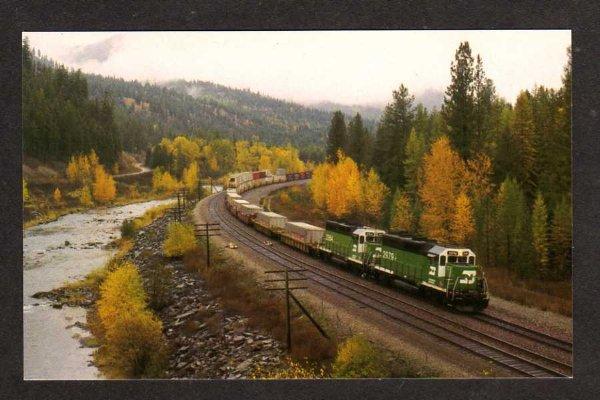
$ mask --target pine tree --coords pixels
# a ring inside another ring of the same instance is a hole
[[[332,118],[327,139],[327,157],[331,162],[336,163],[338,162],[338,153],[340,150],[345,154],[347,151],[347,131],[343,113],[340,111],[335,111]]]
[[[531,95],[526,91],[520,93],[517,99],[514,111],[514,116],[513,131],[515,147],[511,151],[515,152],[518,168],[516,169],[517,175],[516,176],[524,189],[529,198],[533,198],[535,192],[536,178],[534,175],[535,159],[535,137],[533,116],[533,112],[531,104]]]
[[[422,162],[425,152],[425,145],[423,139],[417,134],[415,129],[412,129],[406,144],[404,165],[405,183],[404,188],[413,203],[417,200],[418,194],[418,188],[422,178]]]
[[[455,148],[463,159],[469,158],[474,129],[475,91],[475,76],[474,61],[469,44],[468,42],[461,42],[455,54],[455,58],[451,66],[451,83],[446,90],[442,111],[446,124],[450,140],[454,148]]]
[[[430,153],[424,156],[423,181],[419,188],[419,194],[423,207],[423,212],[420,218],[420,225],[426,235],[431,238],[442,241],[448,241],[451,237],[450,232],[452,217],[455,211],[455,200],[460,193],[464,174],[464,166],[460,157],[451,147],[448,138],[444,136],[433,143]]]
[[[532,236],[533,246],[535,253],[535,264],[538,270],[544,275],[546,275],[549,262],[548,251],[549,251],[548,238],[548,212],[542,194],[538,191],[533,205],[532,216]]]
[[[462,191],[456,199],[454,212],[452,217],[450,237],[457,245],[469,245],[472,238],[475,232],[473,213],[470,198]]]
[[[414,96],[410,95],[408,89],[402,84],[397,91],[393,91],[393,102],[387,105],[382,116],[377,129],[375,141],[372,152],[372,164],[376,169],[382,180],[389,187],[394,187],[403,186],[404,182],[404,163],[406,143],[413,125],[414,117]]]
[[[413,232],[413,217],[409,195],[397,188],[393,197],[390,215],[391,215],[389,226],[390,231]]]
[[[551,228],[550,245],[552,260],[553,271],[557,276],[561,277],[570,272],[571,264],[572,232],[572,214],[570,202],[565,194],[553,210],[553,214]]]
[[[358,112],[353,119],[349,121],[348,129],[349,135],[348,152],[348,156],[352,158],[359,166],[366,166],[369,160],[367,158],[369,151],[369,133],[365,127],[364,127],[361,115]]]
[[[497,253],[496,251],[498,265],[512,270],[522,275],[526,274],[530,271],[529,247],[531,243],[530,233],[528,231],[529,222],[525,196],[517,181],[511,178],[507,178],[501,185],[497,198],[496,233]]]

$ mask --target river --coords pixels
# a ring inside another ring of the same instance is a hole
[[[31,298],[33,294],[40,291],[48,291],[65,283],[81,279],[92,270],[101,266],[114,254],[115,250],[108,250],[103,247],[120,236],[120,227],[123,220],[142,215],[149,208],[172,201],[173,200],[160,200],[103,209],[96,209],[64,216],[55,221],[23,230],[23,317],[24,339],[24,379],[43,380],[102,379],[99,372],[90,362],[93,349],[82,347],[77,338],[90,335],[76,326],[76,322],[85,323],[85,309],[78,307],[53,308],[48,300]]]

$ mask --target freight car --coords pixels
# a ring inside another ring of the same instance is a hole
[[[251,205],[228,194],[227,203],[233,214],[259,231],[279,240],[285,244],[316,257],[341,261],[350,269],[362,275],[385,280],[411,287],[423,294],[440,300],[445,304],[462,311],[480,311],[487,307],[489,300],[486,280],[482,270],[476,263],[476,256],[472,250],[460,246],[439,244],[435,242],[387,233],[379,229],[333,221],[326,221],[325,229],[302,222],[288,221],[286,217],[275,213],[260,211],[260,207]],[[312,177],[312,170],[295,173],[287,173],[285,177],[286,181],[305,179]],[[235,189],[239,193],[248,189],[248,181],[244,181]],[[277,175],[286,171],[277,171],[275,177],[284,175]],[[255,175],[260,182],[260,175]]]

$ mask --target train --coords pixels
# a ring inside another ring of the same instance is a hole
[[[487,282],[483,270],[476,262],[476,255],[471,249],[458,245],[437,243],[436,241],[390,232],[380,229],[340,221],[326,220],[324,229],[301,221],[290,221],[285,216],[265,210],[241,198],[240,194],[249,189],[271,183],[311,178],[311,171],[269,174],[267,170],[260,173],[249,172],[232,175],[225,199],[225,205],[231,214],[256,230],[278,241],[314,257],[339,263],[362,276],[392,283],[415,290],[423,296],[433,298],[447,306],[463,312],[479,312],[486,308],[489,302]]]

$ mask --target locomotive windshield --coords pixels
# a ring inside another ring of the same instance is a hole
[[[368,243],[373,243],[380,244],[381,242],[381,236],[367,236],[366,239]]]

